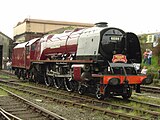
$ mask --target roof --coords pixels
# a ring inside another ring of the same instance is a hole
[[[40,23],[51,24],[63,25],[67,25],[78,26],[90,27],[94,26],[94,24],[88,23],[84,23],[74,22],[60,21],[44,20],[36,19],[28,19],[30,18],[26,19],[22,22],[17,22],[19,23],[15,26],[17,26],[26,22]]]
[[[0,34],[1,34],[10,40],[13,40],[11,38],[4,34],[5,33],[0,32]]]
[[[39,39],[40,38],[35,38],[31,40],[23,43],[21,43],[15,46],[14,49],[17,48],[24,48],[26,45],[29,46],[31,45]]]

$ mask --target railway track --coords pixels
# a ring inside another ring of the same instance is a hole
[[[19,86],[18,88],[16,87],[15,89],[19,89],[21,91],[36,95],[41,96],[42,96],[51,100],[52,101],[56,101],[58,103],[65,104],[69,104],[73,106],[77,106],[83,108],[91,109],[93,111],[99,111],[111,116],[111,117],[115,117],[125,119],[146,119],[140,116],[142,116],[146,114],[150,115],[151,117],[156,119],[159,118],[160,114],[159,112],[155,112],[147,110],[139,109],[127,106],[121,105],[112,104],[112,103],[104,101],[100,101],[93,98],[90,98],[86,96],[84,97],[78,96],[75,94],[71,94],[59,91],[48,90],[48,89],[36,87],[30,86],[21,86],[21,84],[13,83],[8,83],[15,86]],[[127,114],[113,112],[106,110],[107,107],[111,107],[113,109],[121,109],[125,110],[129,112],[131,111],[135,111],[140,113],[142,114],[138,117],[136,116],[127,115]],[[57,94],[57,96],[61,95],[65,100],[64,99],[56,98],[54,98],[45,94],[45,93],[49,93],[53,95],[53,94]],[[158,109],[159,109],[160,106],[155,106],[157,105],[153,106]],[[70,101],[71,98],[73,100],[71,101]],[[66,99],[68,99],[69,97],[69,100],[66,100]],[[25,87],[25,91],[24,89]],[[33,91],[35,92],[32,92]]]
[[[144,86],[141,86],[141,90],[147,92],[153,93],[160,94],[160,87],[146,86],[142,85]],[[1,70],[0,72],[11,76],[14,77],[16,76],[14,74],[10,72],[5,70]]]
[[[141,86],[141,90],[147,92],[153,93],[160,94],[160,87],[147,86]]]
[[[75,93],[70,93],[64,90],[58,89],[56,89],[52,87],[48,87],[44,85],[40,85],[39,83],[38,87],[35,88],[38,89],[45,88],[43,89],[42,90],[43,92],[46,87],[48,89],[46,90],[50,89],[49,92],[50,91],[54,94],[55,93],[56,95],[58,91],[58,95],[59,94],[63,96],[64,94],[64,96],[69,94],[70,97],[78,97],[80,99],[84,99],[80,97],[79,94]],[[160,105],[155,104],[142,101],[136,100],[131,98],[126,101],[127,102],[132,102],[140,104],[143,106],[149,106],[151,108],[156,109],[160,109]],[[86,98],[90,99],[94,99],[95,100],[101,102],[99,100],[95,99],[94,98],[94,96],[90,97],[91,96],[83,96]],[[116,97],[114,97],[113,100],[124,101],[124,99]],[[14,81],[15,80],[11,80],[8,82],[14,82]],[[20,85],[22,84],[17,83],[12,83],[15,84]],[[33,88],[35,87],[33,86],[27,86]],[[17,81],[16,79],[15,82],[18,82]]]
[[[94,107],[96,103],[96,105],[106,106],[110,106],[115,109],[121,109],[121,108],[126,110],[127,111],[135,111],[139,113],[139,111],[142,115],[149,114],[155,118],[159,118],[159,113],[155,112],[151,112],[155,110],[153,109],[159,109],[160,107],[159,105],[154,104],[140,101],[132,99],[129,99],[128,102],[132,102],[137,103],[142,105],[140,106],[150,106],[148,107],[152,109],[150,111],[146,110],[142,110],[126,106],[125,107],[121,107],[124,105],[121,106],[113,104],[111,106],[111,103],[104,101],[102,102],[101,100],[101,102],[97,100],[94,99],[95,101],[89,99],[93,99],[93,98],[86,96],[84,97],[88,98],[86,100],[84,99],[80,96],[75,93],[69,93],[63,90],[61,90],[63,91],[59,90],[59,93],[54,93],[56,92],[55,91],[55,89],[54,88],[50,88],[53,89],[54,89],[54,90],[51,90],[52,94],[58,94],[60,93],[60,95],[64,97],[64,95],[66,98],[66,94],[65,96],[64,94],[64,93],[72,95],[69,97],[78,97],[74,99],[78,99],[81,103],[85,102],[83,103],[87,102],[90,103],[94,103]],[[114,98],[115,101],[115,99],[123,101],[121,98]],[[45,88],[45,85],[40,86]],[[57,89],[56,90],[57,92],[58,92]],[[76,102],[78,101],[76,100],[75,100]],[[65,100],[64,103],[66,103]],[[30,93],[33,94],[35,93]],[[44,91],[43,89],[42,91]],[[55,99],[54,101],[56,101]],[[58,99],[57,101],[59,101]],[[63,101],[62,102],[63,104]],[[99,102],[96,102],[97,101]]]
[[[19,118],[14,115],[11,114],[0,107],[0,119],[3,120],[23,120]]]
[[[160,88],[159,87],[147,86],[143,86],[145,85],[141,86],[141,90],[147,92],[153,93],[160,94]],[[15,75],[14,74],[10,72],[5,70],[1,70],[0,72],[5,74],[10,75],[15,77]]]
[[[2,87],[0,87],[0,88],[9,94],[9,96],[5,96],[1,97],[0,102],[0,112],[1,116],[0,118],[6,120],[36,120],[34,119],[41,120],[66,120],[66,119],[60,116],[45,109],[25,99],[17,95],[12,92],[7,90]]]

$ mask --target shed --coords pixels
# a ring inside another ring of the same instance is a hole
[[[13,40],[9,37],[3,33],[1,31],[0,34],[0,69],[6,69],[6,62],[11,59],[12,50],[12,46]]]

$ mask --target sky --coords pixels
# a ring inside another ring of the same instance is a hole
[[[22,22],[25,18],[38,19],[47,20],[64,21],[77,22],[88,23],[107,22],[109,27],[117,27],[122,29],[127,32],[133,32],[137,34],[149,33],[154,32],[160,32],[160,1],[158,0],[1,0],[0,5],[1,3],[0,10],[0,31],[5,34],[11,38],[13,38],[13,29],[16,25],[18,22]]]

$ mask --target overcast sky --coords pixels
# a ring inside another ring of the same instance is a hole
[[[13,28],[19,21],[23,21],[26,18],[37,19],[52,20],[61,21],[80,22],[87,23],[108,22],[109,27],[117,27],[129,32],[133,32],[137,34],[152,32],[160,32],[160,0],[1,0],[0,5],[1,3],[0,10],[1,15],[0,20],[0,31],[12,38],[13,38]]]

